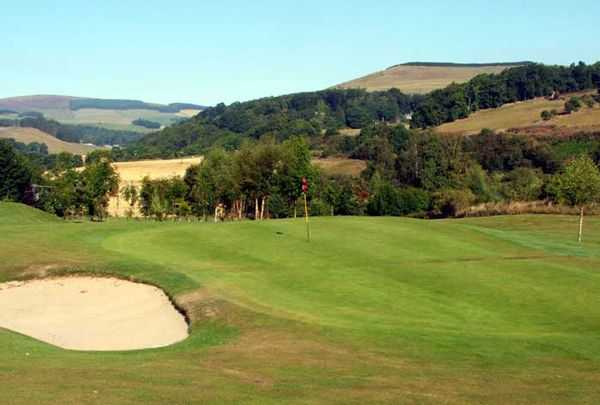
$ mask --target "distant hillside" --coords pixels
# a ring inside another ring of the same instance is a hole
[[[565,94],[557,100],[540,97],[530,100],[506,104],[498,108],[487,109],[474,112],[469,117],[440,125],[435,129],[442,133],[475,134],[485,128],[500,131],[512,130],[522,133],[542,134],[551,133],[569,134],[581,131],[590,132],[600,131],[600,103],[596,102],[590,107],[583,105],[580,110],[571,114],[559,114],[546,121],[541,118],[542,111],[553,111],[562,112],[566,101],[573,96],[596,95],[596,91]]]
[[[370,91],[378,91],[396,88],[406,93],[419,94],[424,94],[434,90],[443,88],[452,83],[463,83],[480,74],[499,73],[509,68],[527,64],[531,62],[519,62],[484,64],[469,64],[422,62],[412,62],[404,64],[395,65],[384,70],[353,80],[340,84],[337,88],[361,88]]]
[[[47,145],[49,153],[54,153],[67,152],[80,155],[84,155],[97,148],[92,146],[81,144],[66,142],[56,138],[46,133],[34,128],[7,127],[5,128],[0,128],[0,138],[11,138],[18,142],[29,144],[33,142],[42,143]]]
[[[131,124],[136,119],[144,119],[159,123],[163,126],[171,125],[183,119],[196,114],[205,108],[201,105],[185,103],[174,103],[166,105],[134,100],[106,99],[74,97],[70,96],[42,95],[32,95],[34,96],[13,97],[0,99],[0,115],[12,113],[37,112],[42,113],[46,117],[66,124],[89,125],[114,129],[148,133],[152,130]]]

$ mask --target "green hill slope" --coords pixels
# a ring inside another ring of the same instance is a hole
[[[0,226],[5,226],[26,225],[47,223],[60,222],[60,220],[56,217],[43,211],[19,203],[5,202],[0,202]]]

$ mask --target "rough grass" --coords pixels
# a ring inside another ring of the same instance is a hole
[[[209,224],[163,223],[117,220],[101,223],[40,222],[0,224],[0,278],[5,279],[26,276],[46,265],[58,270],[107,271],[159,284],[187,308],[194,323],[189,340],[169,348],[129,353],[80,353],[61,350],[6,331],[0,331],[0,402],[17,403],[377,403],[598,403],[600,376],[600,219],[590,218],[586,223],[586,240],[581,246],[575,242],[578,218],[561,216],[515,216],[441,221],[389,218],[314,218],[312,225],[313,242],[305,242],[302,220]],[[1,216],[22,217],[27,210],[11,204],[0,208]]]
[[[487,73],[499,73],[512,66],[487,66],[471,67],[449,66],[419,66],[399,65],[335,86],[339,88],[361,88],[370,91],[379,91],[397,88],[406,93],[411,93],[424,94],[434,90],[443,88],[453,83],[463,83],[480,74]]]
[[[483,110],[473,113],[467,118],[444,124],[436,128],[438,132],[447,133],[456,133],[475,134],[486,128],[500,131],[516,128],[525,128],[531,131],[533,126],[543,128],[552,126],[561,129],[583,130],[588,129],[600,129],[600,107],[589,108],[583,107],[581,111],[563,116],[557,116],[548,121],[542,121],[541,112],[545,110],[549,111],[555,109],[560,112],[564,110],[565,99],[557,100],[548,100],[543,97],[528,101],[508,104],[498,108]]]
[[[4,128],[0,128],[0,138],[11,138],[19,142],[27,144],[34,142],[43,143],[47,145],[49,153],[54,153],[67,152],[75,154],[84,155],[99,147],[75,143],[65,142],[46,133],[34,128],[12,127],[6,127]]]

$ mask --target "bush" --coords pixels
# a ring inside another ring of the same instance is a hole
[[[582,106],[581,101],[578,97],[571,97],[565,104],[564,108],[566,113],[570,114],[573,112],[578,112],[581,107]]]
[[[395,187],[388,182],[384,182],[383,184],[379,185],[371,197],[367,205],[367,214],[374,216],[402,216],[412,214],[421,213],[427,211],[429,207],[430,201],[429,195],[426,191],[412,187],[400,189]]]
[[[432,194],[432,207],[431,214],[435,217],[454,217],[461,216],[470,206],[475,200],[473,193],[469,190],[447,189]]]
[[[309,206],[309,212],[311,216],[330,216],[332,212],[331,206],[326,203],[320,199],[311,199]]]
[[[595,99],[590,95],[586,95],[581,98],[582,102],[589,108],[593,108],[595,103]]]
[[[543,110],[541,114],[541,118],[545,121],[549,121],[553,116],[551,112],[547,110]]]
[[[268,212],[272,218],[287,218],[289,215],[289,207],[285,199],[279,194],[272,194],[268,200]]]

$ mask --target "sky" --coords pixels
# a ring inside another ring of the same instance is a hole
[[[455,1],[332,0],[308,1],[201,1],[109,0],[95,1],[67,0],[31,1],[8,1],[0,7],[0,97],[40,94],[53,94],[105,98],[127,98],[159,103],[186,102],[211,105],[304,91],[318,90],[401,63],[413,61],[469,62],[534,61],[548,64],[593,63],[600,60],[600,23],[600,2],[587,0],[571,3],[551,0]]]

